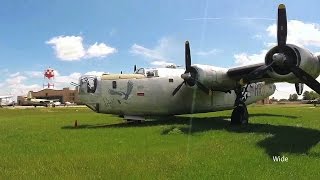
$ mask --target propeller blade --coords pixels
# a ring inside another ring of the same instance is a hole
[[[134,71],[135,73],[137,68],[135,64],[134,66]]]
[[[191,65],[191,59],[190,48],[189,41],[186,41],[185,44],[185,61],[186,71],[188,71],[190,69]]]
[[[177,88],[173,91],[172,96],[176,96],[175,95],[180,89],[185,82],[184,80],[178,87],[177,85]]]
[[[200,82],[198,81],[196,81],[196,83],[200,90],[201,90],[205,93],[209,95],[210,95],[210,89],[209,89],[204,85]]]
[[[278,46],[281,48],[285,46],[286,45],[287,33],[287,21],[286,12],[286,8],[284,4],[280,4],[278,7],[278,11],[277,28],[277,36]]]
[[[309,86],[312,89],[319,94],[320,94],[320,84],[317,80],[316,81],[313,77],[303,70],[295,66],[291,66],[293,67],[290,67],[291,72],[305,84]]]

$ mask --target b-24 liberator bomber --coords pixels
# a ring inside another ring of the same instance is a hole
[[[287,34],[287,21],[285,5],[280,4],[278,8],[277,25],[277,45],[268,51],[265,56],[265,62],[251,65],[232,68],[221,68],[208,65],[203,65],[197,64],[191,65],[191,59],[190,46],[187,40],[185,44],[185,69],[180,69],[173,66],[165,68],[142,68],[138,69],[132,74],[104,74],[100,76],[82,76],[78,85],[80,100],[90,108],[96,112],[101,113],[108,113],[122,116],[128,120],[141,120],[148,116],[161,116],[211,112],[232,109],[231,124],[243,124],[248,123],[249,116],[246,105],[251,104],[270,96],[275,92],[276,87],[273,83],[280,82],[287,82],[295,84],[298,95],[302,93],[304,83],[320,95],[320,83],[314,79],[319,76],[320,70],[320,57],[315,56],[308,50],[293,44],[286,44]]]

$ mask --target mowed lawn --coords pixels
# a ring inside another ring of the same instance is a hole
[[[42,108],[20,109],[0,109],[0,179],[17,178],[36,179],[70,179],[98,178],[109,179],[205,179],[222,178],[279,179],[287,178],[301,179],[320,179],[320,107],[315,108],[310,105],[302,106],[269,105],[265,106],[249,106],[250,122],[249,126],[235,127],[229,126],[229,119],[230,111],[171,117],[154,118],[154,120],[139,124],[124,124],[121,118],[115,116],[95,113],[85,108]],[[274,162],[272,157],[278,155],[288,157],[288,162]],[[79,128],[73,128],[74,120],[78,120]]]

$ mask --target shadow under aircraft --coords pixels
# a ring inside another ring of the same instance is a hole
[[[150,126],[156,126],[165,125],[170,126],[163,130],[161,134],[166,136],[172,129],[177,128],[184,134],[188,135],[192,135],[195,133],[199,133],[218,130],[225,130],[229,132],[240,133],[248,133],[271,134],[271,135],[260,141],[256,144],[261,148],[263,148],[270,158],[274,156],[279,156],[283,153],[290,153],[304,155],[315,156],[320,158],[320,154],[316,153],[309,153],[310,149],[319,143],[320,139],[320,131],[315,129],[282,125],[252,123],[245,126],[230,126],[230,120],[228,116],[210,117],[199,117],[177,116],[170,117],[158,117],[151,121],[146,121],[143,123],[130,123],[108,124],[85,125],[81,125],[76,128],[69,126],[62,127],[62,129],[80,129],[103,128],[138,128]],[[299,118],[296,116],[286,116],[274,114],[262,113],[255,114],[251,114],[251,117],[269,116],[270,117],[284,117],[294,119]],[[179,125],[185,125],[183,126],[177,126]]]

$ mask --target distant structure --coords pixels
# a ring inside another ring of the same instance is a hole
[[[32,98],[33,97],[39,99],[58,100],[63,104],[67,102],[79,104],[81,104],[78,94],[78,90],[72,90],[68,88],[63,88],[62,90],[58,90],[50,89],[47,88],[39,91],[31,91]],[[17,99],[18,100],[17,103],[19,105],[28,105],[28,102],[27,102],[25,97],[23,96],[18,96]]]
[[[271,99],[270,100],[268,96],[267,98],[257,101],[256,104],[262,104],[263,105],[268,104],[272,104],[272,100]]]
[[[44,71],[44,78],[43,89],[54,89],[54,80],[55,74],[53,69],[49,67],[49,68]]]

